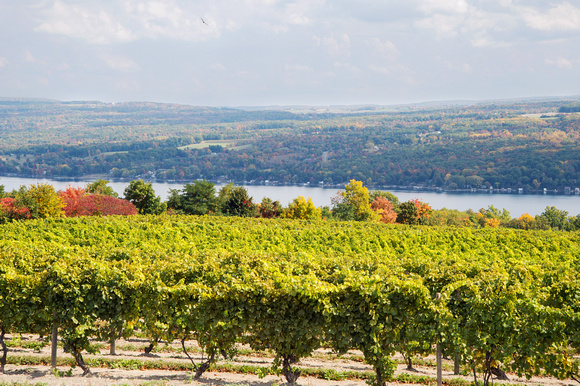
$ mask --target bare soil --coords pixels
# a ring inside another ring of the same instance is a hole
[[[49,366],[9,365],[6,368],[5,374],[0,374],[0,382],[11,383],[53,385],[193,385],[261,386],[282,385],[286,383],[283,376],[270,375],[261,379],[256,375],[208,371],[198,380],[193,380],[193,373],[185,371],[147,370],[132,370],[91,367],[91,375],[83,376],[80,368],[58,367],[56,375]],[[109,355],[109,346],[102,347],[99,354],[84,354],[85,358],[103,357],[121,359],[157,360],[190,363],[178,344],[161,344],[153,354],[145,355],[142,349],[148,344],[145,340],[131,339],[127,341],[121,340],[117,342],[116,356]],[[318,350],[313,357],[301,360],[296,366],[307,368],[333,369],[337,371],[355,371],[372,370],[372,368],[359,360],[360,353],[352,352],[350,356],[336,358],[329,350]],[[534,386],[539,385],[557,386],[562,385],[579,385],[570,379],[562,381],[552,378],[533,377],[530,381],[509,373],[510,382],[494,380],[497,384]],[[365,380],[354,380],[332,381],[302,375],[298,381],[298,385],[319,386],[366,386]],[[219,363],[229,363],[256,366],[270,366],[273,359],[270,355],[251,354],[238,356],[232,361],[221,360]],[[20,347],[11,347],[7,356],[23,355],[30,356],[50,356],[50,347],[46,346],[39,351]],[[436,377],[436,367],[415,365],[415,371],[407,371],[405,365],[399,365],[395,375],[405,372],[410,374]],[[453,375],[448,369],[452,368],[452,361],[444,360],[443,378],[462,378],[468,381],[474,381],[472,376]],[[22,336],[22,343],[38,340],[36,336]],[[198,351],[189,354],[196,360],[202,360]],[[73,357],[59,350],[58,357]],[[422,358],[434,362],[434,357]],[[408,385],[396,382],[389,385]],[[195,351],[195,343],[189,347]]]

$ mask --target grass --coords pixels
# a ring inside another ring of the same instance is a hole
[[[210,146],[220,145],[224,148],[226,148],[230,147],[234,145],[234,142],[227,141],[221,140],[218,140],[214,141],[203,141],[199,143],[178,147],[178,149],[182,150],[189,149],[202,149],[207,148]]]

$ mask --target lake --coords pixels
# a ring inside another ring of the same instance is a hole
[[[447,208],[461,210],[486,208],[491,205],[500,209],[506,208],[514,218],[526,213],[533,215],[541,214],[547,206],[553,206],[559,209],[568,211],[570,216],[580,214],[580,196],[572,194],[568,195],[556,195],[552,194],[538,195],[491,193],[463,193],[408,191],[391,190],[402,202],[417,198],[428,203],[435,209]],[[279,186],[250,185],[245,186],[255,203],[259,203],[263,197],[268,197],[273,200],[277,200],[286,205],[299,196],[311,197],[316,206],[331,206],[330,198],[336,195],[338,189],[332,188],[293,186]],[[0,177],[0,185],[4,185],[6,191],[17,189],[21,186],[39,183],[48,183],[54,186],[56,190],[63,190],[69,185],[77,187],[82,187],[95,180],[59,180],[12,177]],[[170,189],[182,189],[185,183],[171,183],[153,182],[153,186],[157,195],[166,201]],[[121,196],[130,181],[112,181],[108,184]],[[217,191],[222,185],[216,185]]]

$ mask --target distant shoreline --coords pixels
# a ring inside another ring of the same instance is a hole
[[[423,192],[447,194],[472,194],[509,195],[519,195],[542,196],[546,195],[555,196],[580,196],[580,188],[541,190],[543,189],[532,190],[532,191],[515,188],[485,189],[481,188],[473,189],[447,189],[439,187],[399,186],[366,186],[371,191],[416,192]],[[161,184],[187,184],[204,179],[182,180],[168,180],[154,179],[145,177],[125,178],[112,178],[106,175],[93,175],[74,177],[49,177],[39,176],[17,175],[0,175],[0,185],[2,185],[2,178],[18,178],[34,180],[41,180],[65,182],[69,181],[74,182],[91,182],[101,179],[119,183],[128,182],[141,179],[148,182],[153,182]],[[330,184],[287,184],[274,182],[266,183],[262,182],[242,181],[216,180],[209,179],[208,181],[220,186],[232,183],[239,186],[259,186],[282,187],[286,186],[310,188],[335,189],[342,190],[348,182],[329,185]]]

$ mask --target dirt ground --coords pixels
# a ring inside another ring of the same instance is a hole
[[[92,374],[82,377],[82,369],[76,368],[69,374],[70,367],[58,367],[60,374],[55,375],[49,366],[33,366],[25,365],[17,366],[8,364],[4,374],[0,374],[0,381],[9,384],[14,382],[33,385],[112,385],[211,385],[234,386],[269,386],[286,384],[283,376],[270,375],[261,379],[256,375],[218,372],[205,372],[200,380],[194,380],[192,373],[184,371],[146,370],[132,370],[91,367]],[[190,363],[184,353],[178,351],[179,345],[164,345],[168,350],[159,350],[152,355],[145,355],[142,349],[147,343],[143,340],[132,340],[128,342],[122,341],[117,342],[116,356],[108,355],[108,347],[101,349],[100,355],[85,354],[86,359],[97,356],[120,359],[161,360]],[[369,366],[361,362],[344,358],[337,359],[325,355],[329,351],[319,350],[314,357],[304,359],[297,364],[299,367],[331,369],[339,371],[349,371],[372,370]],[[529,380],[508,373],[511,382],[493,381],[497,384],[505,384],[533,386],[537,385],[564,386],[572,385],[577,386],[576,382],[569,380],[560,381],[552,378],[542,378],[536,377]],[[311,386],[366,386],[365,380],[331,381],[302,375],[298,381],[298,385]],[[272,357],[252,356],[239,356],[229,363],[257,366],[270,366]],[[39,351],[18,347],[10,348],[8,355],[50,356],[50,346]],[[415,366],[416,371],[409,373],[419,375],[436,376],[436,369],[432,366]],[[461,378],[472,382],[473,376],[456,376],[450,371],[443,370],[444,378]],[[396,374],[407,372],[404,365],[399,365]],[[70,357],[70,355],[59,350],[58,357]],[[194,359],[201,359],[200,354],[193,353]],[[33,340],[32,336],[23,338],[23,342],[27,339]],[[389,385],[407,385],[403,383],[393,383]],[[453,365],[451,361],[444,361],[449,366]],[[130,347],[130,350],[122,350],[121,347]]]

